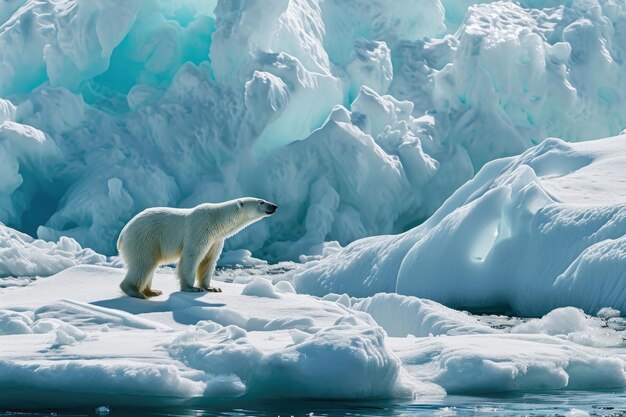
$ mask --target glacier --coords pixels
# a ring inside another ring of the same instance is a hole
[[[626,290],[626,192],[623,168],[626,164],[626,135],[601,140],[570,144],[558,139],[548,139],[519,156],[500,159],[487,163],[474,178],[458,189],[431,218],[424,223],[402,234],[360,239],[319,261],[312,262],[303,270],[294,270],[292,280],[298,292],[322,295],[330,292],[362,297],[382,292],[394,292],[431,299],[451,307],[486,312],[507,312],[525,316],[540,316],[557,307],[576,306],[593,315],[605,307],[623,311],[626,306],[623,295]]]
[[[565,2],[506,1],[469,3],[452,0],[428,0],[413,8],[411,2],[303,0],[268,2],[256,1],[78,1],[10,0],[0,11],[0,128],[1,181],[0,222],[48,242],[66,236],[100,253],[113,256],[115,240],[125,221],[149,206],[192,206],[201,202],[226,200],[246,194],[277,201],[282,206],[280,215],[229,240],[227,250],[246,249],[267,260],[297,260],[300,255],[320,255],[327,240],[345,245],[364,236],[403,232],[425,220],[462,184],[491,159],[521,153],[549,136],[575,141],[615,135],[626,127],[623,69],[626,9],[622,3],[602,0]]]

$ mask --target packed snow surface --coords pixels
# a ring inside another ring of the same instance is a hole
[[[573,141],[615,135],[626,127],[625,77],[626,7],[622,2],[599,0],[565,2],[428,0],[420,2],[355,0],[215,1],[193,0],[13,0],[1,2],[0,17],[0,222],[49,242],[66,236],[100,253],[114,256],[116,235],[133,215],[150,206],[192,206],[250,194],[279,203],[278,214],[229,240],[226,249],[245,249],[272,261],[322,253],[321,242],[337,240],[342,246],[364,236],[402,232],[423,221],[482,165],[495,158],[520,153],[550,135]],[[489,247],[488,235],[474,252],[480,258]]]
[[[157,270],[153,286],[164,291],[163,295],[146,301],[127,297],[116,287],[124,271],[104,266],[77,266],[27,285],[0,288],[0,407],[7,409],[46,407],[197,405],[258,399],[299,398],[335,398],[358,399],[387,398],[423,398],[451,393],[486,393],[543,389],[626,387],[626,351],[623,340],[625,323],[620,317],[591,317],[574,308],[557,309],[541,319],[527,321],[513,320],[509,326],[489,326],[499,318],[481,318],[450,309],[432,301],[392,294],[358,299],[336,294],[321,298],[296,293],[286,280],[273,284],[270,276],[258,275],[245,284],[217,282],[223,293],[179,293],[174,273],[166,268]]]
[[[479,311],[507,311],[526,316],[542,315],[557,307],[574,306],[592,314],[601,311],[603,316],[611,316],[613,310],[626,311],[626,162],[626,135],[594,141],[570,144],[558,139],[549,139],[520,155],[490,162],[470,181],[457,190],[428,221],[403,234],[365,238],[356,242],[303,270],[294,272],[293,282],[299,292],[321,295],[331,292],[361,297],[381,292],[393,292],[431,299],[449,306]]]

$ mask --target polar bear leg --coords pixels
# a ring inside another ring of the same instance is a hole
[[[177,267],[177,273],[180,281],[181,291],[192,292],[199,292],[204,290],[194,286],[197,270],[200,263],[200,256],[201,256],[195,248],[189,249],[185,248],[179,261]]]
[[[224,245],[224,241],[222,240],[213,244],[198,267],[198,275],[200,287],[205,290],[211,292],[221,292],[221,288],[213,288],[209,286],[216,265]]]
[[[130,263],[128,266],[128,270],[126,275],[120,286],[123,292],[132,297],[139,298],[146,298],[147,296],[151,296],[150,293],[146,294],[144,290],[149,289],[149,284],[152,280],[152,276],[156,268],[156,265],[151,265],[145,261],[140,263]]]

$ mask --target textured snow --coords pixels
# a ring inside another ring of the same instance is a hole
[[[157,406],[200,406],[225,401],[292,398],[324,399],[421,398],[457,393],[487,393],[549,389],[600,389],[626,386],[626,351],[623,319],[590,317],[573,308],[558,309],[541,318],[520,323],[511,328],[497,329],[486,326],[486,321],[428,300],[394,294],[382,294],[359,300],[344,295],[323,299],[286,291],[288,281],[273,286],[269,280],[258,276],[247,285],[221,282],[222,293],[179,293],[174,272],[164,269],[157,270],[153,285],[165,293],[148,301],[123,296],[115,284],[123,278],[123,270],[102,266],[78,266],[22,287],[0,288],[0,407],[11,409],[40,407]],[[263,297],[269,289],[281,298]]]
[[[444,395],[626,387],[626,298],[626,136],[611,137],[626,129],[626,5],[615,1],[495,1],[423,0],[417,8],[413,1],[355,0],[214,1],[198,0],[4,0],[0,8],[0,396],[1,408],[65,407],[184,406],[290,398],[326,399],[419,398]],[[269,199],[280,205],[277,215],[229,239],[215,278],[223,293],[181,293],[171,266],[158,269],[153,284],[164,294],[149,300],[130,299],[117,290],[124,273],[114,255],[118,232],[133,215],[150,206],[192,207],[198,203],[227,200],[244,194]],[[477,312],[513,313],[534,318],[471,315]]]
[[[351,310],[340,304],[304,295],[282,292],[279,300],[247,294],[252,285],[221,283],[223,293],[199,294],[179,293],[174,273],[161,270],[155,275],[154,286],[164,290],[164,295],[149,301],[132,299],[122,295],[113,283],[122,279],[123,270],[108,267],[82,266],[68,269],[52,277],[34,282],[28,286],[1,289],[0,303],[5,309],[0,312],[0,403],[3,407],[124,405],[196,404],[231,398],[387,398],[410,397],[414,394],[442,395],[443,389],[433,384],[420,382],[405,374],[400,361],[386,345],[386,333],[368,314]],[[261,279],[272,288],[270,281],[258,277],[253,283],[258,287]],[[34,389],[42,394],[33,398]]]
[[[367,312],[375,319],[377,323],[384,327],[389,336],[398,336],[403,337],[408,335],[419,336],[457,335],[461,334],[490,333],[495,332],[489,327],[482,324],[467,314],[450,309],[430,300],[408,297],[396,294],[378,294],[372,297],[364,299],[356,303],[353,307],[356,310]]]
[[[4,0],[0,20],[0,222],[50,242],[66,235],[102,254],[114,255],[116,235],[133,215],[150,206],[192,206],[201,202],[226,200],[241,195],[255,195],[278,202],[281,213],[228,241],[226,249],[246,249],[266,259],[297,259],[302,255],[321,255],[324,241],[337,241],[343,245],[363,236],[402,232],[428,218],[452,192],[489,160],[522,152],[550,135],[573,141],[615,135],[626,127],[624,63],[626,7],[618,2],[490,2],[475,4],[453,0],[426,0],[416,7],[409,1],[276,1],[144,1]]]
[[[472,394],[491,392],[523,391],[532,389],[595,388],[623,387],[626,383],[626,371],[623,352],[607,356],[602,349],[587,347],[547,335],[464,335],[451,337],[390,339],[390,346],[396,352],[410,374],[420,380],[433,382],[443,387],[447,393]]]
[[[593,315],[605,307],[623,311],[626,306],[624,297],[626,262],[626,180],[622,171],[626,163],[626,137],[619,136],[598,141],[569,144],[557,139],[550,139],[518,156],[490,162],[471,180],[454,193],[428,221],[404,234],[366,238],[358,241],[305,269],[294,272],[294,285],[299,292],[321,295],[331,292],[361,297],[381,292],[394,292],[431,299],[447,305],[485,311],[512,311],[521,315],[542,315],[559,306],[575,306]]]
[[[83,249],[74,239],[62,236],[58,242],[48,242],[31,237],[8,227],[0,223],[0,278],[9,277],[24,277],[49,276],[75,265],[84,264],[106,265],[119,264],[118,260],[110,259],[87,248]]]

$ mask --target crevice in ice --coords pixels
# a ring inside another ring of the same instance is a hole
[[[483,262],[493,247],[498,238],[499,228],[499,222],[494,222],[484,227],[476,237],[473,243],[470,253],[471,259],[479,262]]]

